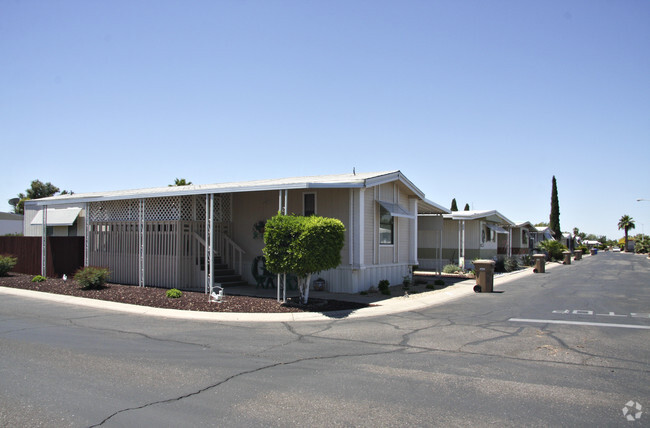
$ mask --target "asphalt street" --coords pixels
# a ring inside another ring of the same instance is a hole
[[[0,293],[0,426],[292,426],[299,425],[322,426],[650,426],[650,259],[632,254],[600,253],[567,266],[555,265],[544,274],[518,274],[495,281],[495,293],[468,293],[458,299],[418,309],[363,318],[343,317],[297,322],[237,322],[172,319],[98,309]]]

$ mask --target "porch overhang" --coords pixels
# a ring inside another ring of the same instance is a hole
[[[381,201],[377,201],[379,205],[380,205],[385,209],[390,212],[393,217],[402,217],[411,219],[415,219],[415,214],[412,214],[402,207],[397,204]]]
[[[76,220],[82,208],[74,207],[69,208],[47,208],[46,222],[46,226],[72,226]],[[43,211],[39,210],[30,224],[33,225],[43,225]]]

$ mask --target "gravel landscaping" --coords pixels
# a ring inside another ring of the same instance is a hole
[[[285,304],[278,303],[275,298],[271,298],[229,295],[227,289],[223,301],[219,303],[210,303],[206,294],[199,292],[183,291],[180,298],[166,298],[167,289],[148,287],[141,287],[109,283],[100,290],[84,290],[73,280],[64,281],[59,278],[50,278],[42,282],[32,282],[33,276],[19,273],[9,273],[8,277],[0,277],[0,286],[95,299],[152,307],[195,311],[218,312],[265,313],[310,312],[323,312],[358,309],[369,306],[368,304],[335,300],[330,300],[310,298],[308,305],[302,306],[290,301]]]

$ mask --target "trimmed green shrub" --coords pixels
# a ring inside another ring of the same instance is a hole
[[[524,266],[532,266],[533,262],[532,258],[530,255],[526,254],[521,256],[521,265]]]
[[[382,294],[387,295],[391,295],[390,286],[390,282],[387,280],[380,280],[378,284],[378,288],[381,293]]]
[[[430,289],[431,290],[435,289],[435,285],[433,284],[427,284],[426,287],[426,289]]]
[[[451,274],[456,272],[461,271],[461,269],[458,265],[452,264],[448,264],[443,267],[443,273]]]
[[[440,279],[436,279],[434,282],[434,285],[440,286],[444,286],[445,284],[444,280]]]
[[[0,255],[0,276],[6,276],[11,269],[13,269],[17,263],[17,258],[14,257],[9,255]]]
[[[39,275],[37,275],[33,277],[31,281],[34,282],[41,282],[46,281],[46,277]]]
[[[308,298],[310,278],[312,274],[337,267],[341,262],[341,251],[344,245],[345,235],[345,227],[341,221],[337,219],[314,216],[305,217],[301,216],[290,216],[278,214],[267,221],[265,226],[264,235],[265,246],[263,252],[266,262],[266,268],[271,272],[277,274],[294,274],[298,279],[298,287],[301,304],[307,304]]]
[[[171,298],[178,298],[182,297],[182,293],[180,290],[173,288],[175,289],[170,289],[166,291],[166,297]]]
[[[80,284],[82,289],[101,289],[109,278],[110,274],[109,270],[107,268],[88,266],[78,270],[74,276],[74,280]]]

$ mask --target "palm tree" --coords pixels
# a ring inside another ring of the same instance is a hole
[[[186,179],[182,178],[181,179],[177,178],[174,180],[174,184],[170,184],[169,187],[182,186],[190,185],[193,183],[191,182],[187,182]]]
[[[632,218],[628,215],[623,215],[619,221],[618,224],[618,229],[624,229],[625,233],[625,246],[624,251],[627,252],[628,250],[628,232],[630,229],[634,229],[635,227],[634,219]]]

